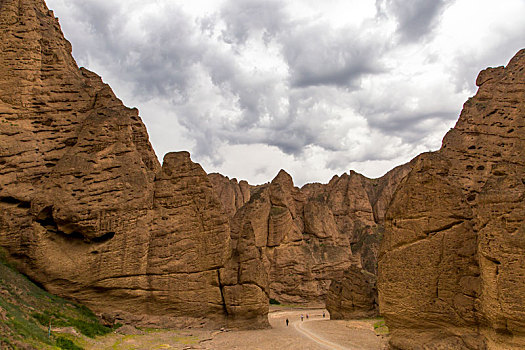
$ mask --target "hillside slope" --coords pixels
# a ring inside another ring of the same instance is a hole
[[[109,333],[113,330],[102,325],[91,311],[85,307],[68,301],[48,293],[22,275],[7,261],[5,252],[0,249],[0,349],[51,349],[55,348],[76,349],[72,343],[75,338],[84,336],[92,337]],[[48,332],[50,320],[52,330],[50,338]]]

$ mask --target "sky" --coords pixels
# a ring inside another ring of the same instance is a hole
[[[476,92],[475,80],[478,72],[488,67],[505,65],[518,50],[525,47],[525,0],[279,0],[45,0],[59,19],[65,36],[73,44],[73,54],[78,64],[98,73],[128,107],[137,107],[148,130],[151,142],[160,161],[167,152],[186,150],[208,172],[216,172],[255,184],[271,181],[282,167],[292,175],[296,186],[311,182],[328,182],[332,176],[354,170],[374,179],[423,152],[438,150],[444,135],[456,122],[464,102]]]

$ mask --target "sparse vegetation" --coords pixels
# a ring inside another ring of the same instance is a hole
[[[56,340],[56,344],[60,349],[69,350],[83,350],[83,348],[77,345],[71,340],[65,337],[61,336],[58,336]]]
[[[92,337],[107,334],[113,330],[102,325],[91,311],[84,306],[78,305],[48,293],[17,272],[13,265],[8,262],[6,251],[0,248],[0,335],[0,348],[11,349],[20,348],[19,344],[25,344],[40,349],[58,347],[62,349],[82,349],[71,339],[61,336],[55,337],[52,331],[51,337],[47,336],[50,319],[52,327],[72,327],[85,336]]]
[[[281,304],[278,300],[271,298],[269,300],[269,304],[272,305],[279,305]]]
[[[188,336],[180,335],[182,336],[177,336],[173,338],[173,340],[179,343],[186,345],[191,345],[198,344],[199,342],[199,338],[195,336]]]
[[[39,321],[40,325],[46,326],[50,324],[50,320],[53,326],[60,327],[73,327],[79,331],[79,332],[88,337],[93,338],[99,335],[104,335],[110,333],[112,329],[104,326],[99,323],[95,315],[88,309],[82,306],[78,306],[77,308],[84,319],[74,318],[66,314],[46,310],[42,313],[33,313],[32,316]]]
[[[379,319],[378,321],[373,324],[374,330],[376,334],[380,335],[384,335],[389,334],[389,330],[385,323],[384,319]]]

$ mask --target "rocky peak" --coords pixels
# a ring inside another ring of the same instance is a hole
[[[251,195],[251,191],[253,187],[249,185],[247,181],[243,180],[239,182],[234,178],[231,180],[227,177],[217,173],[210,173],[208,176],[213,186],[215,192],[218,196],[227,214],[230,218],[234,216],[237,210],[250,200]]]

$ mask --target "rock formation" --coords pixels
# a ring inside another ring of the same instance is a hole
[[[167,154],[161,167],[148,140],[148,135],[136,109],[126,108],[96,74],[78,67],[71,55],[71,45],[63,37],[58,21],[42,0],[1,0],[0,5],[0,180],[0,245],[6,247],[23,272],[53,293],[79,301],[99,312],[145,324],[152,323],[168,325],[199,321],[203,318],[221,323],[246,319],[263,326],[267,309],[267,299],[263,285],[257,297],[246,281],[250,279],[250,272],[246,272],[241,281],[221,279],[226,267],[235,268],[228,218],[204,170],[191,161],[187,152]]]
[[[295,187],[291,177],[282,169],[270,184],[253,187],[250,200],[237,210],[231,221],[232,237],[247,235],[254,236],[255,246],[259,249],[266,275],[260,277],[269,283],[269,297],[280,302],[299,303],[324,302],[331,280],[342,281],[344,272],[353,265],[364,268],[372,274],[376,274],[377,258],[382,231],[384,211],[398,183],[409,172],[410,164],[406,164],[393,170],[380,179],[369,179],[354,172],[335,177],[327,184],[309,184],[300,189]],[[226,185],[215,185],[214,188],[229,188],[230,184],[222,178]],[[229,196],[226,202],[233,203],[233,196]]]
[[[521,50],[509,63],[507,67],[490,68],[481,72],[477,79],[478,93],[466,102],[456,126],[447,133],[439,152],[423,154],[416,159],[412,170],[399,187],[387,212],[385,233],[381,248],[378,283],[380,308],[392,332],[391,345],[397,349],[523,349],[525,345],[525,98],[525,50]]]
[[[326,297],[326,307],[329,313],[331,319],[357,319],[378,316],[379,309],[378,306],[376,283],[376,275],[352,265],[345,273],[341,281],[332,281]]]
[[[250,200],[251,186],[244,180],[239,182],[234,178],[230,180],[229,178],[218,173],[209,173],[208,177],[212,184],[215,192],[218,196],[227,214],[230,218],[234,216],[235,212],[246,203]]]

